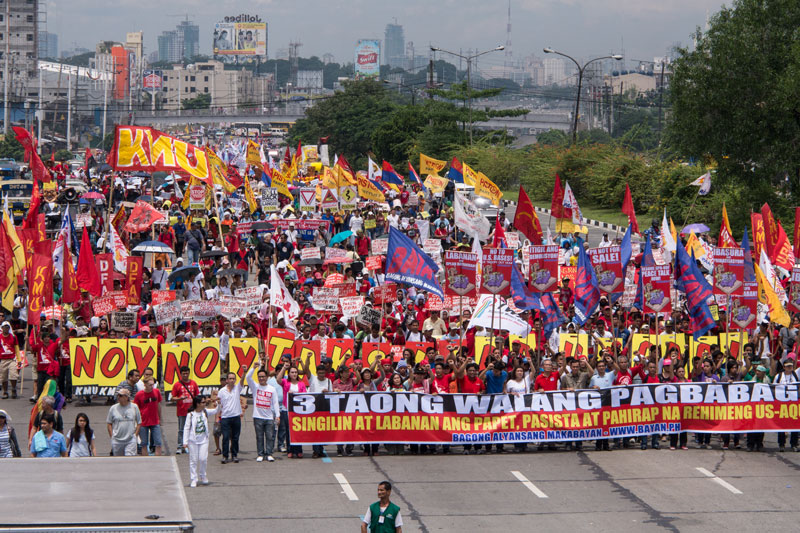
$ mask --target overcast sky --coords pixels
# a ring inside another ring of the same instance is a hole
[[[268,23],[268,53],[271,58],[291,40],[303,42],[299,55],[304,57],[332,52],[338,62],[352,62],[354,42],[361,38],[383,38],[385,26],[394,19],[404,27],[406,41],[413,41],[418,54],[426,54],[429,43],[453,51],[472,49],[484,50],[506,43],[507,0],[178,0],[46,0],[48,5],[47,29],[59,35],[59,51],[79,46],[92,49],[101,40],[124,41],[127,31],[144,31],[146,53],[157,49],[157,35],[173,28],[186,13],[200,28],[200,52],[210,54],[213,25],[224,17],[243,13],[256,14]],[[707,15],[716,12],[724,3],[718,0],[512,0],[512,47],[515,60],[535,53],[539,56],[546,45],[574,56],[587,58],[596,54],[623,53],[630,60],[648,60],[663,55],[676,43],[686,45],[691,42],[690,36],[697,26],[704,26]],[[503,52],[482,58],[482,65],[503,64]]]

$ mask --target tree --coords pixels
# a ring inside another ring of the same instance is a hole
[[[73,154],[70,150],[64,149],[59,149],[55,154],[54,159],[58,161],[67,161],[73,159]]]
[[[207,109],[210,107],[211,99],[211,94],[203,93],[193,98],[184,100],[181,102],[183,110],[202,109]]]
[[[17,141],[13,131],[9,131],[9,134],[5,136],[4,140],[0,141],[0,158],[12,158],[19,163],[23,161],[25,152],[23,146]]]
[[[329,136],[328,143],[332,152],[346,155],[350,163],[361,167],[365,166],[367,153],[372,149],[371,137],[376,128],[391,117],[398,107],[381,83],[372,79],[346,82],[344,91],[338,91],[332,96],[321,101],[316,105],[306,110],[305,117],[297,121],[289,132],[288,143],[293,146],[299,141],[316,145],[319,138]]]
[[[682,154],[718,164],[714,187],[723,192],[727,186],[745,185],[745,196],[734,206],[728,203],[729,214],[737,210],[742,219],[750,208],[757,208],[767,199],[782,214],[779,206],[793,205],[800,194],[800,102],[796,97],[800,90],[800,45],[796,37],[800,21],[800,4],[793,0],[735,0],[730,8],[724,8],[712,17],[707,31],[696,30],[694,50],[680,49],[678,58],[673,64],[670,98],[673,109],[668,128],[668,139]]]

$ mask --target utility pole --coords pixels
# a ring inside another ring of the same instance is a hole
[[[658,121],[659,141],[660,143],[662,128],[662,104],[663,100],[664,80],[665,58],[662,58],[661,65],[660,79],[659,98],[659,110]]]
[[[434,86],[434,63],[433,59],[430,59],[428,69],[428,95],[429,99],[433,99],[432,90]]]
[[[4,135],[8,135],[9,111],[9,96],[8,92],[9,84],[10,36],[10,1],[6,0],[5,21],[5,42],[4,65],[4,128],[3,126]]]
[[[72,101],[72,90],[71,71],[68,75],[68,98],[67,121],[66,142],[67,146],[67,150],[71,150],[72,146],[71,141]]]
[[[37,151],[37,153],[41,154],[42,126],[43,122],[44,109],[43,111],[43,77],[42,70],[40,67],[38,70],[39,80],[38,103],[37,115],[38,123]]]
[[[102,128],[103,136],[103,140],[105,140],[107,127],[107,120],[108,98],[108,79],[110,75],[106,72],[104,75],[104,88],[103,117],[103,123]]]

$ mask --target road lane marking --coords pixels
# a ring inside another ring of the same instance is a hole
[[[696,467],[696,469],[705,476],[709,478],[713,481],[729,491],[734,494],[744,494],[740,490],[735,487],[706,469],[701,467]]]
[[[348,499],[352,501],[356,501],[359,499],[354,491],[348,481],[342,473],[334,473],[333,475],[340,485]]]
[[[539,498],[548,498],[548,496],[537,487],[525,476],[521,472],[517,471],[511,471],[512,476],[513,475],[527,488]]]

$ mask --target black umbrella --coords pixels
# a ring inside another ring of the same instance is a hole
[[[201,253],[200,256],[202,258],[219,257],[223,257],[228,256],[228,252],[227,252],[223,250],[208,250]]]
[[[302,260],[299,264],[301,266],[316,266],[321,265],[323,264],[323,260],[319,258],[310,258]]]
[[[183,279],[181,280],[189,279],[197,275],[200,271],[199,267],[195,266],[186,266],[174,270],[168,277],[168,281],[172,282],[178,279]]]
[[[111,166],[107,163],[103,163],[98,167],[98,171],[102,173],[106,172],[110,172],[113,170]]]
[[[263,221],[258,221],[260,222],[254,222],[251,227],[251,230],[262,230],[271,231],[275,229],[275,227],[267,222]]]
[[[216,272],[216,276],[230,276],[232,277],[236,275],[244,276],[246,272],[244,269],[228,268],[227,269],[223,269]]]

